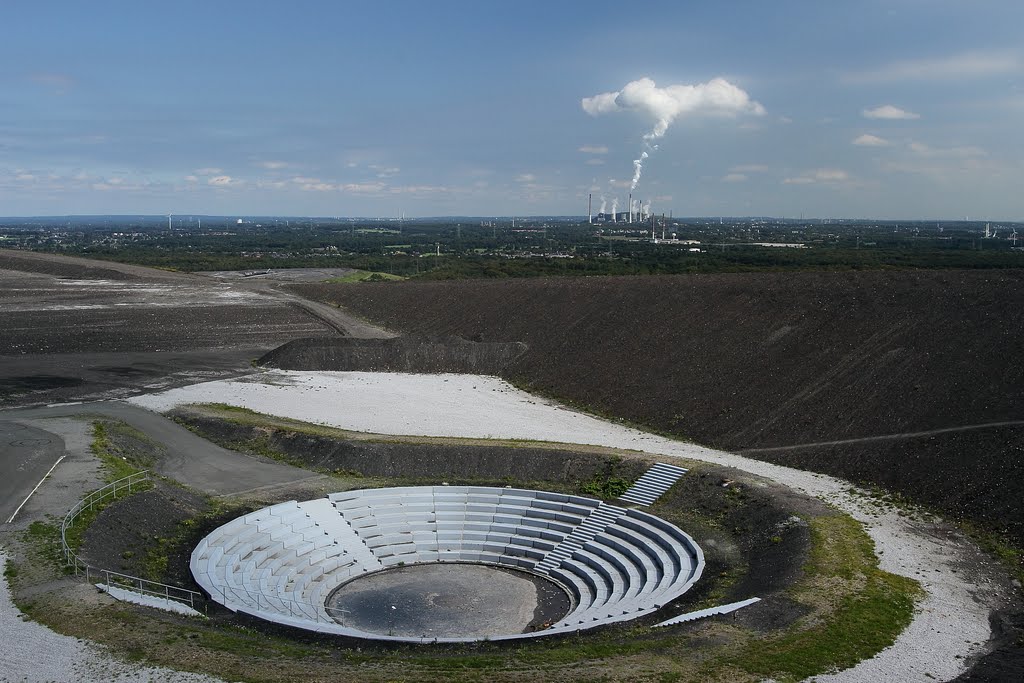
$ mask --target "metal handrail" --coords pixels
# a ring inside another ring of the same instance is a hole
[[[132,487],[151,480],[149,472],[144,470],[112,482],[90,493],[72,507],[63,519],[61,526],[61,542],[66,564],[73,567],[76,575],[83,571],[88,582],[93,583],[95,578],[103,577],[105,585],[121,584],[143,594],[187,604],[194,609],[196,600],[202,598],[201,593],[180,587],[153,581],[107,569],[93,567],[79,557],[67,543],[67,531],[86,508],[91,509],[98,503],[109,498],[116,499],[119,492],[131,493]]]

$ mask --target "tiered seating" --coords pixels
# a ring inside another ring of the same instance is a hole
[[[404,489],[364,490],[331,495],[330,499],[341,514],[384,566],[422,562],[479,562],[531,569],[589,516],[600,502],[585,498],[525,490],[472,487],[419,487]]]
[[[628,619],[656,610],[686,591],[703,569],[703,555],[692,539],[676,527],[652,515],[578,496],[509,488],[437,486],[362,490],[331,494],[327,498],[299,503],[292,501],[260,510],[227,523],[202,540],[192,555],[192,571],[198,583],[227,607],[273,621],[324,632],[371,638],[383,638],[344,627],[330,618],[324,604],[335,587],[367,573],[395,566],[431,562],[469,562],[505,566],[544,575],[563,586],[572,599],[572,610],[558,623],[543,632],[494,638],[514,638],[577,630]],[[382,637],[386,639],[419,640],[415,638]]]
[[[553,629],[585,628],[593,625],[631,619],[656,610],[682,594],[698,579],[703,568],[703,555],[692,539],[676,527],[656,517],[633,510],[628,510],[591,539],[560,561],[558,569],[550,571],[553,577],[561,579],[566,571],[579,575],[589,573],[605,579],[606,589],[598,591],[588,605],[583,601]]]
[[[191,567],[195,579],[217,600],[232,610],[271,612],[328,619],[322,604],[333,587],[354,576],[381,568],[380,563],[365,549],[347,526],[338,522],[337,513],[327,500],[300,502],[290,501],[240,517],[217,529],[202,541],[192,554]]]

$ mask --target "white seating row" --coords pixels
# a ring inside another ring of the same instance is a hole
[[[332,591],[344,583],[365,574],[398,565],[431,562],[464,562],[494,564],[542,574],[561,584],[573,599],[570,613],[544,633],[572,631],[627,619],[657,610],[686,591],[703,570],[703,555],[692,539],[675,526],[648,514],[576,496],[509,488],[428,486],[349,491],[302,503],[290,501],[242,516],[216,529],[199,543],[192,555],[191,568],[198,583],[226,607],[284,623],[302,623],[313,630],[360,635],[333,622],[324,605]]]

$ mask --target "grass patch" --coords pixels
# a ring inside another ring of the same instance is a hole
[[[135,429],[121,423],[111,423],[96,421],[93,425],[93,441],[89,449],[102,462],[103,480],[109,484],[143,471],[134,464],[136,460],[136,450],[125,444],[125,438],[150,440]],[[131,490],[119,488],[116,492],[105,498],[96,501],[82,510],[65,532],[65,539],[69,547],[77,554],[82,545],[85,532],[100,513],[112,503],[134,493],[152,488],[152,482],[144,481],[132,485]]]
[[[1024,551],[1009,540],[1002,534],[982,528],[969,522],[961,521],[958,526],[986,552],[995,557],[1020,584],[1024,585]]]
[[[719,658],[707,672],[709,679],[728,680],[739,672],[758,678],[769,677],[779,681],[795,681],[833,669],[847,668],[891,645],[913,617],[915,603],[922,593],[919,584],[913,580],[884,572],[878,568],[872,541],[858,522],[846,516],[819,517],[810,522],[813,541],[809,562],[805,568],[806,579],[792,591],[796,600],[817,607],[794,632],[751,642],[734,656]]]
[[[134,440],[152,443],[151,439],[133,427],[120,422],[98,422],[92,422],[92,442],[88,448],[103,466],[103,481],[110,483],[141,472],[146,466],[152,464],[153,459],[142,454],[130,441]]]
[[[367,282],[396,281],[406,280],[406,277],[395,275],[389,273],[360,270],[357,270],[344,276],[324,280],[323,282],[327,284],[337,284]]]
[[[591,480],[581,484],[579,489],[582,494],[609,500],[616,499],[627,491],[631,485],[630,481],[618,475],[618,471],[622,463],[622,458],[613,456],[607,458],[601,470]]]
[[[60,523],[56,521],[37,521],[32,522],[21,534],[21,540],[23,545],[26,563],[33,566],[45,567],[60,574],[71,573],[72,569],[66,566],[60,535]],[[13,588],[17,586],[22,574],[22,568],[15,564],[13,557],[9,556],[4,574]]]

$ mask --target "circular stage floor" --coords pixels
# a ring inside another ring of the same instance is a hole
[[[373,573],[340,586],[327,600],[328,612],[344,626],[379,635],[433,638],[459,637],[468,638],[526,633],[557,621],[567,614],[571,606],[569,598],[563,589],[549,580],[534,574],[485,565],[451,563],[411,565]]]

